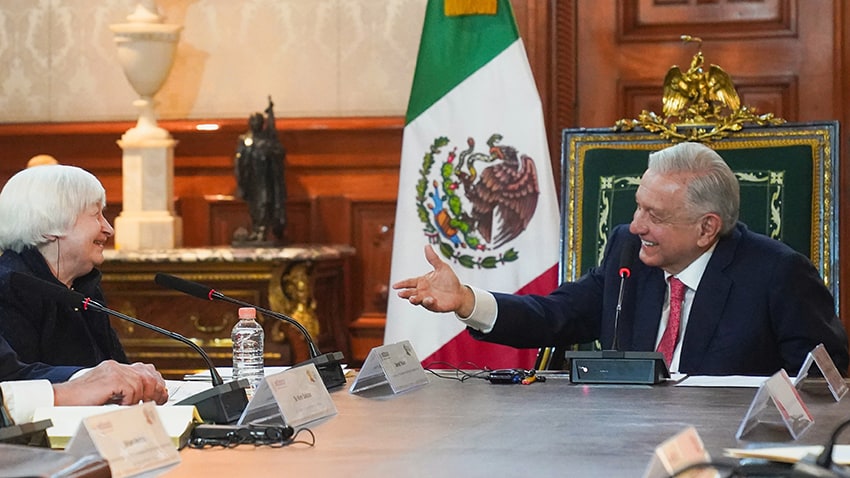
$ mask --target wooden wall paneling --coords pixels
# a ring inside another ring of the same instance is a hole
[[[669,39],[671,35],[677,37],[684,32],[696,36],[716,38],[745,38],[792,37],[797,35],[797,9],[798,5],[796,0],[714,0],[709,2],[689,0],[674,1],[640,0],[623,0],[618,10],[619,34],[623,41],[653,41]]]
[[[611,126],[617,119],[634,114],[624,109],[634,104],[632,97],[620,88],[653,82],[660,86],[667,71],[672,65],[687,66],[697,49],[697,44],[683,44],[678,37],[683,33],[703,38],[702,50],[707,62],[720,65],[731,75],[744,93],[762,103],[774,103],[782,106],[789,120],[818,120],[835,118],[829,98],[835,90],[832,78],[834,67],[832,55],[834,38],[831,25],[823,20],[832,16],[833,0],[812,0],[801,7],[798,0],[755,2],[652,2],[639,0],[620,2],[609,1],[580,1],[578,5],[578,77],[578,126],[595,127]],[[803,98],[796,92],[808,92]]]
[[[846,92],[850,91],[850,11],[846,2],[836,1],[832,17],[835,22],[835,53],[836,69],[834,73],[835,79],[835,84],[839,86],[833,95],[833,104],[835,108],[835,116],[841,120],[840,136],[841,162],[839,169],[839,238],[839,266],[841,271],[839,281],[845,287],[840,287],[840,302],[842,310],[846,310],[850,305],[850,291],[847,286],[850,282],[850,227],[848,216],[850,209],[850,113],[849,98]],[[841,313],[846,330],[850,331],[850,314]]]
[[[361,278],[363,282],[358,294],[355,298],[358,314],[354,316],[350,327],[352,339],[352,353],[355,360],[363,362],[370,349],[383,343],[383,330],[385,323],[388,296],[391,292],[390,285],[391,258],[393,246],[394,226],[396,206],[394,201],[365,201],[356,203],[352,209],[353,229],[352,235],[354,247],[358,250],[358,255],[353,265],[355,269],[354,276]],[[410,250],[409,254],[419,254],[418,250]]]
[[[236,228],[249,228],[250,220],[246,202],[233,196],[217,194],[200,197],[194,196],[180,199],[183,220],[193,225],[191,229],[184,228],[183,243],[184,247],[199,247],[225,245],[230,245]],[[308,199],[288,197],[286,203],[286,223],[283,236],[283,244],[303,244],[311,242],[309,231],[311,204]]]
[[[560,137],[558,126],[553,117],[556,103],[552,101],[555,87],[555,77],[553,73],[554,58],[553,53],[556,47],[553,43],[555,28],[554,19],[555,11],[555,0],[511,0],[519,31],[522,38],[530,65],[541,100],[545,124],[547,128],[552,166],[557,178],[560,162],[558,156]]]
[[[770,112],[780,118],[800,118],[799,99],[799,78],[795,75],[785,75],[783,76],[764,76],[756,78],[742,77],[735,78],[735,85],[743,104],[750,106],[759,112]]]
[[[390,256],[393,248],[394,226],[396,208],[394,202],[360,202],[355,204],[352,213],[354,229],[352,235],[355,246],[361,253],[357,261],[362,271],[360,275],[364,281],[364,289],[362,299],[362,313],[366,315],[385,314],[389,292],[390,268]],[[421,252],[413,249],[410,254],[418,254]]]
[[[555,178],[561,178],[560,168],[561,164],[561,133],[563,129],[578,126],[577,117],[578,58],[577,49],[577,6],[578,0],[554,0],[554,11],[552,24],[551,44],[552,42],[550,76],[552,80],[551,94],[548,99],[550,104],[549,125],[550,149],[553,159],[553,173]]]
[[[387,295],[389,288],[390,263],[393,244],[393,225],[395,213],[395,195],[387,193],[387,197],[380,200],[345,197],[322,197],[316,203],[314,223],[317,227],[314,238],[324,238],[336,243],[344,239],[358,251],[351,265],[351,275],[356,280],[349,288],[351,301],[347,320],[351,342],[351,355],[348,362],[356,365],[362,363],[369,351],[383,342],[383,331],[385,324]]]
[[[338,274],[338,265],[321,262],[312,264],[315,269],[311,274],[312,280],[313,297],[315,298],[316,314],[320,322],[320,330],[318,336],[314,338],[323,353],[341,351],[349,365],[355,366],[360,364],[351,362],[351,353],[348,327],[349,321],[344,317],[338,317],[339,314],[344,314],[351,309],[351,294],[340,294],[339,291],[350,291],[351,282],[349,278],[351,271],[349,265],[351,261],[345,261],[343,274]]]
[[[345,242],[353,245],[352,234],[351,199],[345,196],[333,195],[317,197],[311,220],[311,240],[319,242]]]

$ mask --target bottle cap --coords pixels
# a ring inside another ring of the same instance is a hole
[[[254,319],[256,318],[256,309],[253,307],[241,307],[238,311],[238,317],[241,319],[245,318],[245,319],[249,318]]]

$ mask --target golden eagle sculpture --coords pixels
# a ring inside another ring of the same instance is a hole
[[[691,61],[690,68],[683,73],[678,66],[673,66],[668,72],[664,81],[662,103],[664,116],[671,117],[683,117],[698,123],[710,121],[721,116],[725,110],[735,111],[740,108],[741,102],[730,76],[719,66],[712,64],[707,71],[703,68],[704,58],[700,50]],[[697,38],[684,36],[682,40],[702,42]]]
[[[691,61],[689,68],[683,72],[676,64],[668,70],[663,83],[662,116],[643,110],[638,118],[633,120],[621,119],[615,124],[615,129],[623,131],[640,127],[673,141],[710,141],[724,138],[731,132],[740,130],[745,123],[753,123],[758,125],[781,124],[784,120],[776,118],[771,114],[757,115],[755,108],[743,106],[730,76],[719,65],[711,64],[706,70],[704,57],[701,50],[702,39],[682,34],[681,39],[686,43],[694,42],[698,44],[698,50]]]

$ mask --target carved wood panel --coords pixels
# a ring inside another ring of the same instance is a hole
[[[798,4],[796,0],[625,0],[619,3],[618,15],[619,23],[619,36],[623,41],[674,40],[685,31],[690,34],[708,39],[727,38],[744,38],[789,37],[795,36],[797,32],[797,12]]]
[[[633,0],[624,2],[602,1],[579,1],[576,43],[576,64],[558,62],[555,70],[568,72],[577,67],[577,124],[560,126],[605,127],[622,117],[634,117],[637,108],[653,106],[652,111],[660,112],[660,87],[667,72],[672,65],[686,66],[698,49],[697,43],[685,44],[679,38],[683,33],[701,37],[706,63],[719,65],[731,75],[745,101],[753,101],[759,110],[779,114],[789,120],[813,120],[835,118],[834,105],[827,99],[839,89],[834,81],[836,72],[833,54],[833,22],[823,20],[834,8],[833,0],[815,0],[805,3],[805,9],[798,0],[748,2],[714,1],[663,1]],[[650,87],[657,84],[658,100],[652,105]],[[570,41],[558,34],[559,41]]]

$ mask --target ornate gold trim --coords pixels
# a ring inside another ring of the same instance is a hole
[[[691,122],[677,123],[671,123],[669,118],[656,115],[655,113],[644,110],[640,113],[637,119],[620,119],[615,124],[615,129],[619,131],[630,131],[638,127],[642,128],[674,143],[687,141],[704,142],[715,141],[726,138],[731,134],[739,131],[747,124],[762,126],[775,126],[785,123],[785,119],[777,118],[771,113],[758,115],[753,108],[743,106],[729,116],[718,118],[718,122],[710,124],[699,124]]]
[[[784,119],[774,117],[773,113],[759,114],[756,109],[742,104],[730,76],[720,67],[713,64],[705,69],[700,38],[682,34],[681,38],[685,43],[694,42],[698,43],[698,50],[692,59],[689,69],[683,72],[675,65],[669,69],[663,84],[662,109],[661,115],[645,110],[640,113],[637,119],[620,119],[615,124],[615,131],[631,131],[639,127],[673,143],[687,141],[708,142],[727,138],[730,134],[740,131],[747,124],[762,126],[779,125],[785,123]]]
[[[213,281],[220,282],[228,281],[237,282],[262,282],[269,281],[273,276],[269,273],[188,273],[178,272],[179,276],[184,279],[196,282],[209,282]],[[141,282],[150,283],[154,281],[155,273],[146,273],[142,272],[132,273],[120,273],[104,271],[103,276],[104,280],[123,283],[130,282]]]
[[[304,326],[304,327],[315,341],[320,332],[320,326],[316,310],[317,305],[313,293],[311,278],[313,263],[309,261],[302,261],[281,266],[280,269],[276,269],[276,275],[280,278],[279,283],[270,282],[269,287],[269,302],[274,310],[280,310]],[[271,329],[271,340],[281,342],[285,340],[285,326],[283,322],[277,322]]]

